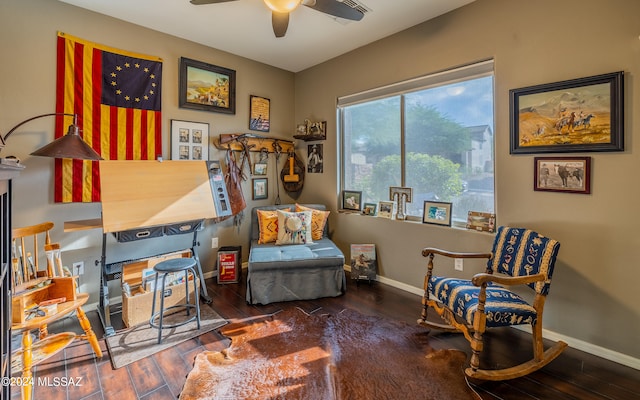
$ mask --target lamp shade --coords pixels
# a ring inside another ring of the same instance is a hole
[[[21,126],[33,120],[45,117],[54,116],[73,116],[73,124],[70,125],[66,134],[47,145],[31,153],[31,155],[58,158],[63,158],[87,160],[102,160],[101,156],[96,152],[80,137],[77,122],[78,118],[78,114],[58,113],[49,113],[35,116],[25,120],[19,123],[11,129],[4,137],[0,136],[0,150],[5,144],[7,139]]]
[[[87,160],[102,160],[102,157],[96,152],[80,137],[78,127],[75,125],[70,125],[66,134],[41,148],[31,153],[31,155],[58,158],[78,159]]]

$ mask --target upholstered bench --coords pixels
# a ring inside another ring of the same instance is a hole
[[[303,243],[287,244],[279,244],[271,239],[279,229],[275,229],[273,215],[279,210],[287,212],[296,212],[296,204],[255,207],[251,213],[251,231],[250,250],[248,264],[246,302],[253,304],[267,304],[280,301],[307,300],[325,297],[335,297],[345,293],[346,281],[344,269],[344,256],[340,249],[329,239],[326,214],[322,220],[326,209],[324,205],[310,204],[301,207],[317,211],[313,218],[315,231],[312,240],[301,239]],[[293,216],[288,225],[301,223]],[[258,210],[266,212],[259,216]],[[319,222],[323,222],[323,226],[318,226]],[[286,232],[280,231],[281,236]]]

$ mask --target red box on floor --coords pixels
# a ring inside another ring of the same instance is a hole
[[[241,274],[241,246],[226,246],[219,249],[217,259],[217,283],[235,283],[239,282]]]

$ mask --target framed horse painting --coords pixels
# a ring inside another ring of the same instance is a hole
[[[510,154],[516,154],[587,152],[624,151],[623,92],[623,71],[600,75],[510,90],[510,129],[511,133]]]
[[[539,191],[549,191],[588,194],[592,193],[591,192],[590,178],[591,174],[590,166],[591,162],[591,157],[534,157],[534,190]]]

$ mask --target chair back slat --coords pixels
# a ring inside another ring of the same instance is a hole
[[[528,229],[500,226],[497,231],[492,251],[493,257],[488,261],[487,269],[495,273],[501,273],[513,276],[522,276],[533,275],[541,273],[547,275],[545,281],[532,283],[528,285],[539,294],[547,295],[549,290],[555,262],[560,246],[559,242]]]
[[[49,275],[48,271],[42,271],[40,268],[40,260],[45,250],[45,246],[51,244],[50,231],[54,226],[53,222],[46,222],[35,225],[16,228],[12,229],[13,247],[13,258],[17,264],[17,269],[15,264],[12,276],[14,285],[21,284],[37,279],[44,274]]]

